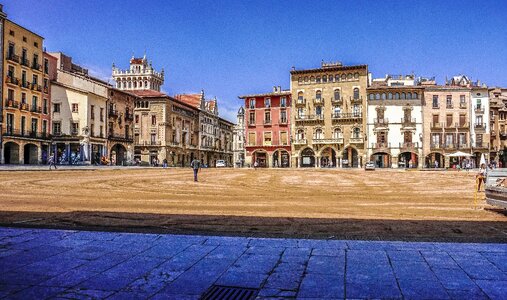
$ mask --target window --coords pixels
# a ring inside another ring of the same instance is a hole
[[[77,135],[79,131],[79,123],[75,122],[72,122],[71,125],[71,134],[73,135]]]
[[[60,110],[61,104],[57,103],[54,103],[53,106],[53,112],[56,113],[60,113]]]
[[[43,112],[44,114],[48,114],[48,101],[47,99],[43,99]]]
[[[264,117],[264,121],[266,124],[270,124],[271,122],[270,112],[268,111],[266,111]]]
[[[476,116],[476,125],[482,125],[483,123],[483,116],[479,115],[480,116]]]
[[[14,90],[10,89],[8,89],[8,101],[14,101]]]
[[[465,95],[460,95],[460,107],[462,108],[466,108],[466,104]]]
[[[438,108],[439,106],[439,102],[438,95],[433,95],[432,107],[434,108]]]
[[[280,107],[286,107],[286,97],[281,97],[280,100]]]
[[[288,136],[287,132],[282,131],[281,133],[280,131],[280,144],[283,145],[288,145]]]
[[[459,133],[458,140],[458,144],[461,146],[466,145],[466,134],[464,133]]]
[[[95,127],[93,123],[91,123],[90,126],[90,134],[93,138],[95,135]]]
[[[270,108],[271,106],[271,99],[269,98],[265,98],[264,101],[264,105],[266,108]]]
[[[446,133],[445,138],[445,144],[448,145],[453,145],[454,143],[454,134],[452,133]]]
[[[298,103],[302,103],[304,102],[303,93],[304,92],[298,92]]]
[[[44,79],[44,90],[47,94],[48,92],[49,83],[48,79]]]
[[[340,100],[340,91],[339,89],[335,89],[334,92],[334,99],[336,100]]]
[[[33,79],[32,83],[35,85],[39,84],[38,83],[38,76],[34,74],[32,79]]]
[[[335,128],[333,132],[333,137],[334,139],[338,139],[342,138],[342,132],[340,128]]]
[[[103,130],[104,126],[101,125],[99,129],[100,129],[100,133],[99,131],[100,137],[104,137],[104,131]]]
[[[419,97],[417,92],[414,92],[413,97],[413,99],[418,99],[418,97]]]
[[[34,118],[32,118],[31,121],[31,131],[32,133],[36,133],[38,130],[38,119]]]
[[[249,117],[249,124],[255,125],[255,114],[254,112],[250,112]]]
[[[321,100],[322,98],[322,92],[321,91],[317,91],[315,96],[317,100]]]
[[[433,122],[433,124],[438,124],[439,122],[439,115],[434,115],[432,116]]]
[[[404,143],[412,143],[412,134],[413,136],[412,132],[408,131],[405,131],[404,134]]]
[[[271,144],[272,146],[272,133],[270,132],[264,132],[264,145],[270,146]]]
[[[93,120],[95,119],[94,105],[91,105],[90,110],[90,119]]]
[[[479,110],[481,110],[481,99],[477,99],[476,105],[476,109]]]
[[[315,109],[315,114],[320,117],[321,115],[322,117],[322,110],[323,110],[321,106],[316,106]]]
[[[353,92],[353,96],[355,100],[359,99],[359,88],[354,88]]]
[[[13,66],[9,66],[8,69],[8,71],[7,76],[11,78],[12,79],[14,78],[14,74],[15,70]]]
[[[323,83],[327,83],[327,76],[325,75],[323,75],[322,80]]]
[[[358,128],[354,128],[353,131],[353,138],[360,138],[360,129]]]
[[[446,108],[451,108],[453,107],[452,102],[452,95],[447,95],[446,100]]]
[[[314,139],[320,140],[318,139],[323,139],[323,134],[322,129],[318,128],[317,130],[316,128],[314,135]]]
[[[249,104],[249,108],[251,109],[255,109],[255,99],[250,99],[249,102],[250,100]]]
[[[49,73],[49,64],[48,59],[44,59],[44,73],[47,74]]]
[[[35,111],[37,108],[38,104],[38,100],[37,96],[32,96],[32,109]]]
[[[139,115],[135,115],[135,123],[138,124],[139,122]]]
[[[316,83],[320,83],[321,82],[321,78],[322,77],[318,76],[316,78]]]
[[[406,95],[403,91],[401,94],[401,99],[404,99],[402,100],[406,99]]]
[[[483,141],[483,135],[481,134],[476,134],[476,147],[482,147]]]
[[[282,110],[280,113],[280,122],[283,123],[287,123],[287,114],[285,110]]]
[[[387,98],[388,100],[392,100],[393,98],[393,94],[390,92],[389,91]]]
[[[466,115],[464,114],[460,114],[459,119],[459,123],[460,127],[463,127],[465,125],[466,121]]]
[[[53,135],[60,135],[61,133],[61,123],[59,122],[53,122],[52,125],[53,131]]]
[[[22,93],[21,96],[21,102],[22,104],[26,104],[27,103],[26,100],[26,93]]]
[[[42,127],[42,131],[41,131],[45,136],[47,133],[47,131],[48,127],[47,129],[48,122],[47,120],[43,120]]]
[[[447,116],[446,114],[446,119],[447,127],[452,127],[453,121],[453,116],[452,114],[448,114]]]
[[[297,132],[296,137],[297,140],[300,140],[305,138],[304,131],[303,129],[299,129]]]
[[[103,123],[104,119],[104,108],[100,108],[100,121],[102,121]]]
[[[248,143],[251,147],[252,146],[256,144],[256,137],[255,132],[249,132],[248,139]]]
[[[434,145],[440,145],[441,143],[441,134],[436,133],[432,133],[431,138],[431,144]]]
[[[77,103],[73,103],[71,107],[72,107],[72,112],[74,113],[78,113],[78,105]]]

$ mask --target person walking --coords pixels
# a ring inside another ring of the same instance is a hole
[[[167,159],[164,159],[163,162],[163,166],[164,170],[166,167],[167,169],[168,163]]]
[[[198,182],[198,174],[200,167],[201,169],[201,164],[200,160],[196,159],[194,159],[191,163],[191,168],[193,169],[194,175],[194,182]]]
[[[254,164],[254,170],[256,170],[258,166],[258,161],[255,161]]]
[[[481,191],[481,186],[485,185],[485,180],[487,172],[486,167],[487,166],[483,163],[480,167],[479,172],[476,176],[476,180],[478,181],[477,186],[477,191]]]
[[[49,168],[50,171],[51,169],[51,167],[54,166],[55,170],[57,169],[56,162],[56,160],[54,154],[50,155],[50,156],[48,160]]]

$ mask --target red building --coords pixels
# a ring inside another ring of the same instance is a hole
[[[246,164],[253,166],[256,161],[259,167],[290,167],[291,148],[290,119],[291,95],[290,91],[282,91],[280,87],[274,87],[273,92],[269,93],[239,96],[239,98],[244,100],[245,110],[245,132]]]

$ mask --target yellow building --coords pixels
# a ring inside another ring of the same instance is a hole
[[[368,83],[368,65],[344,66],[340,63],[322,63],[321,68],[305,70],[291,70],[292,112],[291,116],[292,148],[292,165],[300,167],[360,167],[365,163],[366,123],[366,90]]]
[[[44,163],[47,157],[50,142],[49,137],[50,128],[49,123],[49,103],[42,86],[44,76],[42,63],[44,54],[43,49],[43,38],[37,34],[9,20],[5,20],[3,40],[4,47],[3,60],[4,71],[3,94],[4,107],[3,114],[4,124],[3,128],[2,163],[11,164],[35,164]]]

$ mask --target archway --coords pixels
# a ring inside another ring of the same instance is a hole
[[[331,168],[332,167],[336,167],[336,152],[333,148],[329,147],[325,148],[321,151],[320,163],[320,167],[324,168],[325,167]]]
[[[315,165],[315,155],[314,151],[310,148],[305,148],[301,153],[301,162],[300,166],[303,167],[314,167]]]
[[[8,142],[4,144],[4,152],[5,164],[19,164],[19,145],[16,143],[12,142]]]
[[[412,152],[404,152],[399,155],[398,160],[398,167],[401,168],[405,167],[406,168],[417,168],[418,166],[418,162],[419,158],[418,155]]]
[[[38,148],[36,145],[29,143],[31,144],[26,144],[24,147],[24,164],[38,164]]]
[[[358,167],[359,165],[359,158],[357,150],[355,148],[348,146],[350,147],[345,148],[342,155],[343,159],[342,162],[342,166],[345,167]]]
[[[264,168],[268,167],[268,153],[262,150],[257,150],[253,152],[252,164],[255,164],[257,161],[257,167]]]
[[[272,166],[275,167],[287,168],[290,167],[290,157],[289,152],[283,149],[278,149],[280,150],[276,150],[273,154]]]
[[[376,152],[378,153],[374,153],[371,157],[371,161],[373,161],[374,162],[376,167],[379,168],[390,168],[392,159],[390,154],[383,152]]]
[[[117,166],[125,165],[127,162],[127,150],[123,145],[119,144],[115,144],[111,149],[110,154],[110,161],[111,165],[119,165]]]
[[[431,153],[425,157],[425,167],[428,168],[443,168],[444,166],[444,157],[441,153],[435,152],[433,152]]]

